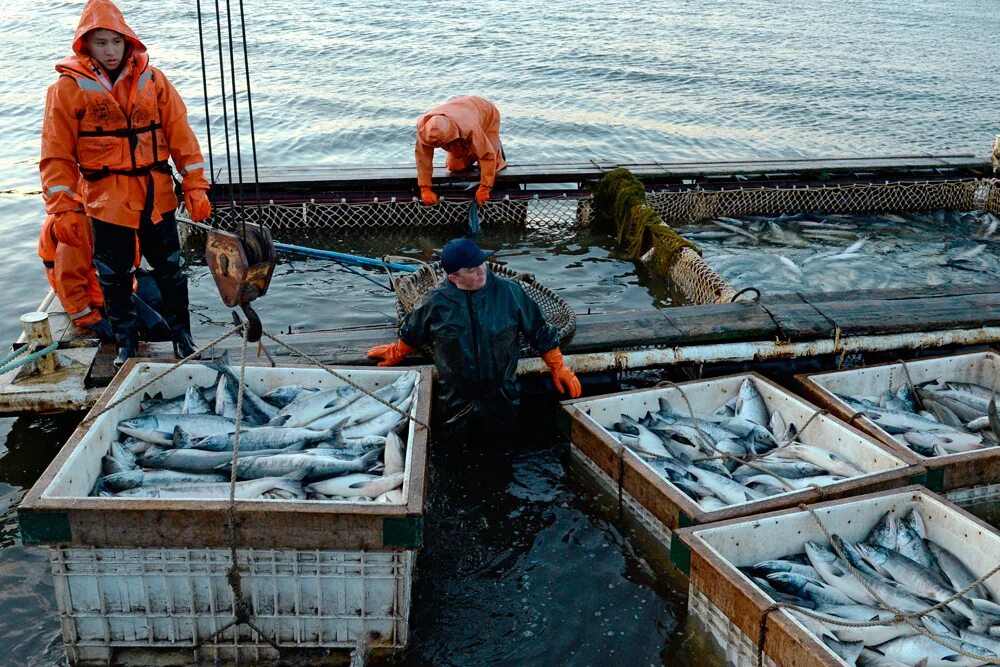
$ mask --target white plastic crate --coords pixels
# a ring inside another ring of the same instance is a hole
[[[678,389],[670,387],[637,390],[563,402],[565,418],[562,425],[578,454],[589,460],[591,470],[600,470],[615,494],[620,484],[624,500],[631,502],[630,510],[646,524],[663,526],[653,531],[670,547],[677,541],[670,536],[677,528],[769,511],[825,498],[837,498],[883,489],[900,487],[923,478],[924,469],[897,456],[890,449],[843,422],[825,414],[815,415],[820,409],[754,372],[680,384],[696,414],[710,413],[737,393],[747,377],[753,380],[769,410],[780,410],[785,419],[801,428],[812,419],[802,436],[802,441],[828,450],[857,466],[864,474],[818,488],[809,488],[777,494],[763,499],[734,504],[717,510],[706,510],[676,487],[651,465],[612,437],[608,431],[623,413],[640,419],[647,411],[659,411],[659,399],[664,399],[680,414],[688,414],[687,405]],[[639,507],[649,517],[645,521]]]
[[[280,658],[246,625],[233,626],[214,639],[208,639],[233,619],[233,596],[226,579],[230,554],[225,549],[148,549],[52,548],[50,559],[67,656],[74,665],[128,660],[129,652],[153,649],[190,650],[194,658],[196,643],[205,642],[196,652],[201,659],[229,662]],[[253,605],[253,623],[285,649],[355,647],[360,637],[374,635],[379,645],[399,648],[406,644],[414,551],[352,552],[239,550],[243,591]]]
[[[796,376],[811,399],[891,448],[900,457],[927,468],[926,486],[932,490],[948,492],[950,497],[961,503],[994,501],[1000,498],[1000,485],[995,484],[1000,477],[1000,447],[990,447],[978,450],[941,456],[926,457],[912,450],[905,442],[890,434],[843,402],[834,394],[877,396],[888,389],[894,393],[907,383],[907,373],[914,384],[937,379],[978,384],[988,388],[1000,385],[1000,355],[994,352],[979,352],[907,361],[890,363],[838,371],[807,374]],[[956,489],[966,492],[952,494]]]
[[[679,530],[674,543],[682,543],[687,550],[681,559],[677,548],[672,555],[675,563],[690,574],[689,610],[711,629],[724,647],[728,662],[739,667],[757,666],[757,642],[761,634],[761,618],[774,601],[737,568],[802,551],[807,540],[827,543],[823,530],[810,513],[799,508]],[[922,487],[912,487],[812,505],[813,509],[827,530],[853,542],[863,539],[887,511],[893,510],[902,515],[917,508],[925,522],[928,539],[959,555],[973,574],[981,577],[994,566],[1000,550],[1000,534],[996,529]],[[847,664],[832,652],[799,621],[783,610],[775,610],[768,614],[764,647],[765,663],[782,667],[833,667]],[[993,597],[1000,595],[1000,586],[995,577],[983,582]]]
[[[100,473],[100,461],[114,437],[116,421],[137,414],[141,393],[93,420],[85,420],[22,501],[18,514],[25,543],[50,545],[50,556],[66,652],[71,664],[145,664],[154,658],[173,660],[274,663],[283,657],[246,625],[231,628],[195,652],[195,646],[234,619],[233,595],[226,577],[230,564],[229,501],[89,497],[89,492]],[[404,502],[396,504],[293,500],[237,500],[237,544],[242,591],[254,610],[250,620],[284,650],[323,656],[333,649],[353,648],[362,636],[376,652],[398,648],[406,644],[413,565],[422,537],[428,432],[411,421],[406,432]],[[416,371],[420,377],[411,415],[428,424],[432,373],[429,366],[403,369],[337,369],[370,391],[394,382],[402,373]],[[321,369],[302,367],[247,367],[247,382],[261,392],[280,385],[335,386],[343,383]],[[95,412],[170,365],[131,360],[94,407]],[[145,391],[181,394],[189,383],[208,384],[216,373],[196,363],[172,373]]]

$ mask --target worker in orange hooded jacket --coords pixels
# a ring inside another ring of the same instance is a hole
[[[104,298],[107,316],[113,326],[118,348],[118,366],[137,351],[138,326],[131,294],[136,242],[152,267],[164,301],[177,355],[186,357],[195,351],[190,332],[187,288],[174,213],[178,203],[169,158],[181,175],[186,208],[196,222],[211,216],[202,154],[197,140],[188,123],[185,104],[160,70],[150,66],[146,49],[111,0],[87,0],[72,45],[74,54],[55,65],[60,77],[49,87],[43,124],[40,168],[46,211],[53,216],[52,230],[59,243],[80,247],[86,244],[87,228],[92,227],[95,263]]]
[[[480,184],[475,196],[477,204],[481,205],[489,199],[496,172],[506,168],[502,145],[499,137],[500,115],[498,108],[488,100],[474,96],[463,96],[433,108],[418,120],[415,153],[418,182],[423,203],[427,205],[437,204],[438,196],[432,191],[433,155],[435,148],[443,148],[447,153],[446,168],[452,172],[466,171],[478,162],[480,171]]]
[[[53,229],[55,216],[49,215],[45,219],[38,243],[38,253],[42,260],[49,283],[70,320],[74,325],[105,341],[114,341],[112,327],[102,314],[104,303],[103,295],[98,282],[92,259],[93,248],[89,228],[81,246],[73,246],[58,242]]]

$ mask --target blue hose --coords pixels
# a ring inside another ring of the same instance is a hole
[[[375,259],[332,251],[275,242],[274,246],[277,251],[281,252],[322,259],[328,259],[348,264],[391,269],[396,271],[411,272],[416,271],[418,267],[404,264],[384,262]]]

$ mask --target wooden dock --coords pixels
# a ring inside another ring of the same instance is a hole
[[[520,192],[531,186],[530,192],[561,192],[587,190],[603,176],[617,168],[627,168],[648,186],[663,189],[697,187],[703,189],[847,184],[885,181],[924,182],[969,177],[986,177],[992,174],[992,166],[988,158],[971,154],[924,155],[735,161],[658,161],[641,163],[604,160],[556,163],[513,163],[496,175],[494,191],[498,193]],[[374,196],[408,198],[418,193],[413,163],[404,165],[360,166],[264,167],[259,169],[259,183],[254,185],[252,173],[243,173],[243,201],[256,201],[258,191],[262,200],[301,200],[305,196],[318,202],[333,199],[369,199]],[[451,175],[441,166],[434,173],[434,186],[448,193],[456,189],[463,193],[470,182],[478,182],[478,171]],[[238,174],[216,168],[214,197],[218,200],[239,199]],[[466,193],[471,198],[474,189]]]
[[[766,295],[757,302],[675,307],[666,309],[578,314],[577,331],[562,348],[570,367],[583,373],[679,363],[752,362],[812,355],[839,350],[863,352],[993,344],[1000,341],[1000,287],[987,289],[981,286],[937,287],[849,292],[787,293]],[[67,339],[68,324],[55,301],[50,303],[54,339],[65,341],[58,353],[64,358],[65,371],[47,380],[14,381],[17,370],[0,379],[0,415],[82,409],[92,404],[113,377],[114,346],[89,347]],[[388,325],[327,329],[281,335],[282,323],[269,322],[266,297],[255,304],[267,328],[288,343],[328,365],[373,365],[365,356],[369,348],[396,340],[396,326]],[[142,357],[172,358],[172,345],[165,343],[141,344]],[[266,349],[279,363],[307,363],[269,341]],[[239,359],[241,341],[233,336],[217,348],[229,351],[234,363]],[[544,366],[538,358],[521,360],[522,373],[544,372]],[[250,347],[252,363],[266,363],[266,357],[257,358],[255,345]],[[670,351],[671,356],[629,352],[637,350]],[[428,363],[419,354],[407,360],[408,364]]]
[[[631,349],[704,349],[735,343],[733,356],[718,361],[740,362],[792,356],[796,347],[821,341],[838,343],[845,350],[851,340],[887,337],[903,341],[910,337],[916,344],[907,347],[931,348],[952,345],[988,345],[1000,341],[1000,287],[986,292],[982,286],[921,288],[919,295],[908,289],[843,292],[789,293],[766,295],[758,302],[674,307],[668,309],[577,314],[577,330],[569,342],[561,346],[571,368],[589,372],[616,368],[613,363],[604,369],[594,362]],[[375,326],[317,330],[276,336],[306,353],[330,365],[371,365],[365,354],[370,347],[396,341],[396,326]],[[91,375],[91,382],[111,381],[111,350],[97,357]],[[142,345],[142,355],[160,358],[173,354],[169,343]],[[266,347],[276,361],[306,364],[270,341]],[[233,361],[238,360],[241,341],[232,337],[217,347],[229,351]],[[522,360],[522,372],[543,372],[545,367],[535,358]],[[269,324],[265,298],[256,304],[266,328]],[[426,364],[428,360],[416,354],[406,364]],[[256,358],[256,346],[250,347],[254,363],[267,362],[265,357]]]
[[[1000,289],[977,286],[924,288],[841,293],[794,293],[765,295],[759,302],[677,307],[650,311],[578,313],[578,328],[573,338],[562,346],[572,368],[582,372],[690,363],[741,362],[816,356],[831,353],[991,344],[1000,339]],[[922,183],[991,177],[993,168],[988,159],[969,154],[929,155],[740,161],[646,162],[597,161],[512,165],[498,175],[495,191],[523,197],[541,193],[566,192],[586,193],[603,175],[620,167],[628,168],[651,189],[715,189],[841,185],[859,183],[901,182]],[[77,341],[65,313],[51,299],[40,308],[48,310],[65,377],[29,380],[19,369],[0,377],[0,414],[78,409],[90,405],[113,376],[111,345],[99,349],[91,342]],[[244,182],[242,201],[359,201],[397,197],[408,202],[416,192],[414,166],[278,167],[260,169],[260,183]],[[367,366],[367,349],[396,339],[395,325],[354,328],[324,329],[280,337],[326,364]],[[435,187],[454,198],[472,197],[469,182],[478,180],[478,173],[448,175],[442,168],[436,171]],[[228,173],[215,169],[215,193],[217,204],[238,193]],[[164,359],[173,353],[170,344],[142,345],[140,354]],[[284,323],[269,321],[266,297],[256,305],[268,330],[281,331]],[[544,372],[540,359],[521,360],[520,372]],[[269,343],[269,352],[284,363],[293,357]],[[238,341],[231,339],[221,345],[237,358]],[[244,172],[244,180],[252,181],[252,174]]]

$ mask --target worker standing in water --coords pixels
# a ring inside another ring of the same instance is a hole
[[[499,135],[500,115],[498,108],[491,102],[481,97],[463,96],[429,110],[418,120],[415,153],[418,182],[423,203],[427,205],[437,204],[438,196],[432,191],[433,156],[434,149],[441,148],[447,152],[446,168],[451,172],[462,172],[468,170],[478,162],[480,173],[480,183],[475,196],[476,204],[481,205],[490,198],[490,192],[493,186],[495,174],[506,167],[502,146]]]
[[[430,346],[442,386],[437,393],[446,435],[464,434],[477,429],[492,433],[513,429],[520,393],[516,377],[520,333],[539,352],[550,373],[557,390],[575,399],[581,395],[581,382],[566,366],[560,351],[558,329],[545,321],[541,310],[517,282],[495,275],[485,263],[492,253],[481,250],[470,238],[451,240],[442,251],[441,262],[448,280],[426,293],[402,324],[398,342],[371,348],[367,357],[381,359],[380,366],[399,364],[408,355],[425,346]]]
[[[151,266],[164,302],[177,356],[189,356],[195,352],[188,310],[188,291],[174,213],[178,205],[169,158],[181,176],[185,205],[194,222],[211,216],[204,162],[197,140],[187,120],[186,106],[162,72],[150,65],[147,50],[111,0],[87,0],[72,43],[74,54],[55,65],[60,77],[48,89],[42,133],[40,171],[47,214],[53,216],[52,229],[60,244],[83,247],[89,227],[93,233],[94,261],[118,348],[116,366],[137,353],[138,326],[132,292],[136,242]]]

